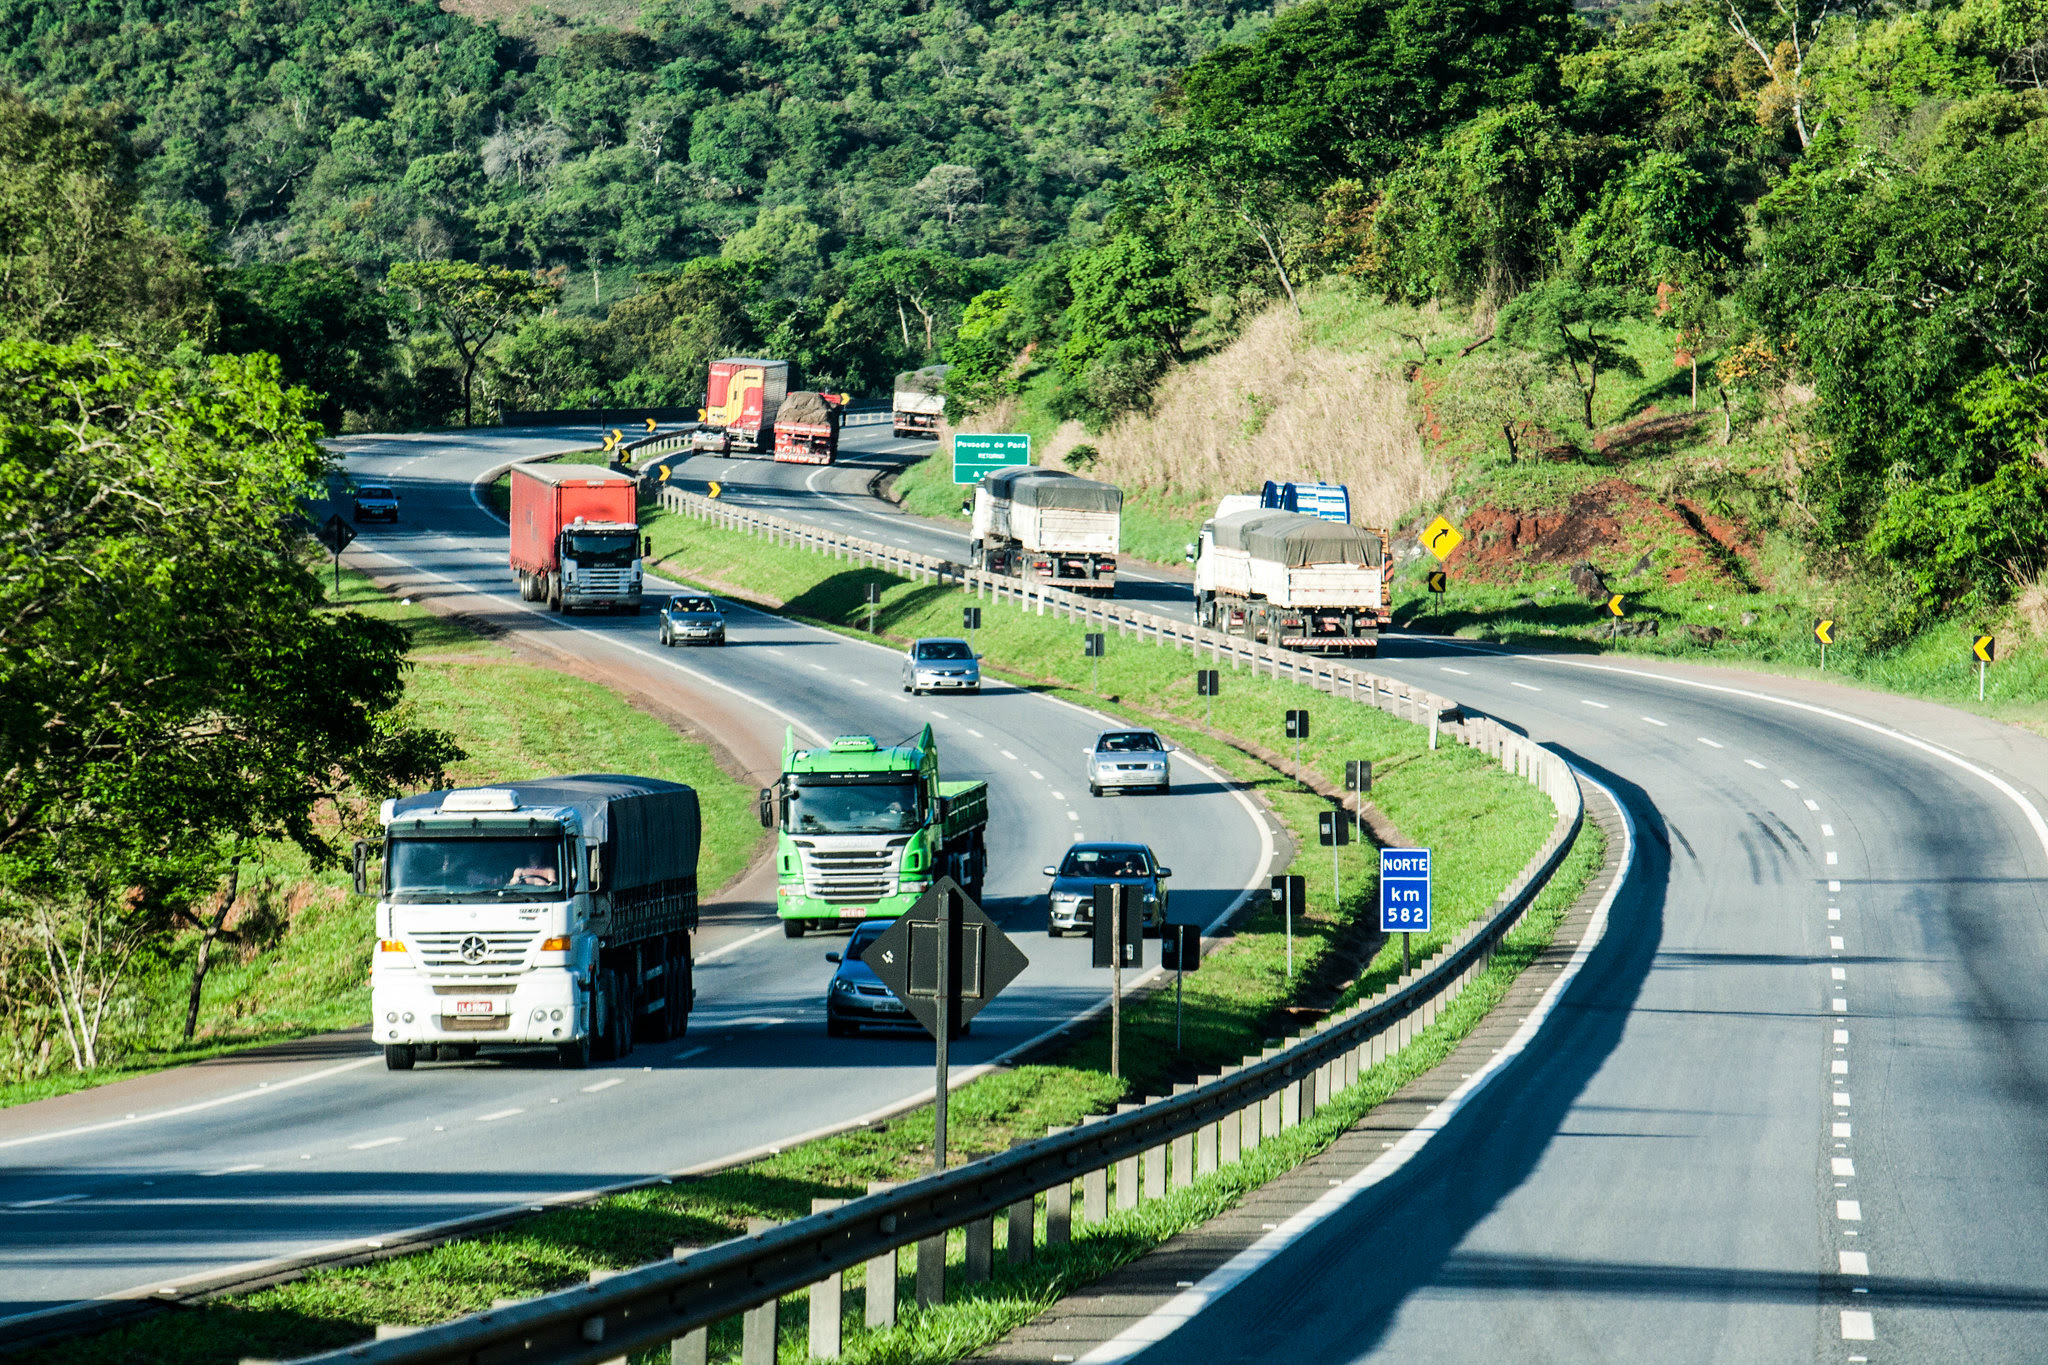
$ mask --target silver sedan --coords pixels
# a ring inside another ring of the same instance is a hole
[[[1107,790],[1148,789],[1164,795],[1170,791],[1171,782],[1170,755],[1175,749],[1154,731],[1122,729],[1101,731],[1092,746],[1084,751],[1087,759],[1087,777],[1091,795],[1100,797]]]
[[[981,682],[978,657],[967,641],[955,638],[923,638],[915,641],[905,653],[902,672],[902,688],[913,694],[936,691],[980,692]]]

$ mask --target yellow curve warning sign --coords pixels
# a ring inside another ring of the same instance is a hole
[[[1987,664],[1995,660],[1995,637],[1988,635],[1976,637],[1973,643],[1972,650],[1974,658],[1980,662]]]
[[[1607,608],[1611,615],[1617,618],[1625,617],[1625,602],[1623,594],[1613,594],[1607,604]]]
[[[1832,629],[1835,623],[1832,619],[1823,619],[1818,622],[1814,631],[1816,638],[1823,644],[1833,644]]]
[[[1422,532],[1421,541],[1425,548],[1441,561],[1445,560],[1463,540],[1462,534],[1440,514]]]
[[[711,481],[708,485],[707,496],[713,499],[720,498],[722,491],[722,485],[717,481]]]

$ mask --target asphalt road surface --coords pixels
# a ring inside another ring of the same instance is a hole
[[[364,1034],[323,1039],[256,1058],[211,1064],[0,1113],[0,1319],[67,1302],[203,1276],[236,1265],[728,1158],[898,1105],[931,1086],[932,1048],[922,1034],[827,1040],[822,1005],[834,935],[785,940],[773,915],[773,882],[759,873],[707,909],[697,947],[699,1000],[686,1037],[580,1073],[557,1070],[537,1053],[387,1072]],[[933,724],[947,776],[991,782],[989,911],[1019,939],[1032,965],[953,1049],[954,1066],[974,1068],[1100,1002],[1105,986],[1084,941],[1045,938],[1042,867],[1078,838],[1146,841],[1172,871],[1172,918],[1209,924],[1265,877],[1273,836],[1249,800],[1186,764],[1170,796],[1088,798],[1080,757],[1102,720],[1064,703],[992,683],[980,697],[911,698],[899,691],[899,653],[734,606],[725,650],[662,650],[653,615],[558,618],[520,600],[505,560],[504,526],[472,495],[472,480],[508,460],[590,443],[584,432],[491,432],[340,441],[351,472],[394,484],[404,507],[396,527],[363,527],[350,561],[396,580],[411,596],[499,627],[686,720],[768,780],[788,724],[810,738],[868,732],[889,743]]]

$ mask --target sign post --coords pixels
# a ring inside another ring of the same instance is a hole
[[[1350,811],[1341,808],[1319,812],[1318,819],[1319,842],[1332,850],[1333,902],[1341,908],[1341,882],[1338,850],[1350,843],[1352,817]]]
[[[1091,668],[1091,690],[1099,694],[1099,659],[1104,656],[1106,644],[1105,634],[1101,632],[1089,632],[1084,634],[1084,656],[1092,661]]]
[[[976,645],[976,634],[981,624],[981,608],[977,606],[962,608],[963,629],[969,633],[970,639],[970,647],[978,653]]]
[[[338,512],[331,515],[316,533],[318,539],[330,549],[333,558],[334,596],[339,601],[339,555],[356,537],[356,533]]]
[[[1213,699],[1220,693],[1220,670],[1206,670],[1198,669],[1196,673],[1197,695],[1206,698],[1205,724],[1213,728]]]
[[[1298,875],[1277,874],[1271,878],[1271,894],[1274,902],[1282,908],[1284,914],[1287,974],[1290,982],[1293,976],[1292,925],[1294,915],[1305,907],[1305,878]]]
[[[1309,736],[1309,712],[1301,709],[1290,709],[1285,712],[1286,736],[1295,741],[1295,755],[1298,781],[1301,767],[1301,743]]]
[[[976,484],[987,474],[1030,463],[1030,438],[1028,434],[956,434],[953,438],[953,482],[957,485]]]
[[[1612,618],[1610,625],[1610,640],[1617,638],[1620,621],[1625,617],[1626,606],[1623,594],[1616,593],[1611,595],[1607,603],[1607,610]]]
[[[1975,638],[1972,649],[1973,656],[1979,664],[1979,690],[1978,699],[1981,703],[1985,698],[1985,681],[1988,664],[1995,660],[1995,636],[1983,635]]]
[[[1182,984],[1185,973],[1199,969],[1201,936],[1200,926],[1193,924],[1168,924],[1162,927],[1162,968],[1176,972],[1176,1052],[1183,1047],[1182,1013]]]
[[[1827,648],[1832,641],[1832,629],[1835,623],[1833,619],[1821,619],[1816,625],[1814,633],[1821,646],[1820,659],[1820,671],[1825,672]]]
[[[1132,894],[1132,886],[1120,883],[1098,883],[1093,887],[1092,967],[1110,969],[1112,973],[1112,1029],[1110,1066],[1112,1078],[1120,1078],[1120,1066],[1122,973],[1125,966],[1142,967],[1143,943],[1142,916]]]
[[[866,585],[865,598],[868,608],[870,635],[875,634],[877,630],[877,615],[881,592],[880,584],[871,582]]]
[[[1380,928],[1383,933],[1401,932],[1403,936],[1403,976],[1409,972],[1411,964],[1410,935],[1416,931],[1428,933],[1431,927],[1431,850],[1386,848],[1381,850],[1380,891]]]
[[[867,949],[862,959],[936,1040],[934,1170],[946,1168],[950,1040],[1028,966],[1028,961],[1014,943],[950,877],[941,879]]]

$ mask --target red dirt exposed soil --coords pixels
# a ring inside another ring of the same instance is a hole
[[[1476,509],[1464,519],[1465,540],[1450,557],[1448,568],[1479,581],[1517,581],[1530,566],[1590,561],[1606,569],[1626,571],[1645,552],[1659,548],[1665,582],[1680,583],[1699,575],[1733,585],[1757,552],[1743,528],[1680,500],[1675,506],[1658,503],[1638,487],[1619,479],[1609,479],[1571,498],[1563,508],[1529,513],[1487,506]]]

